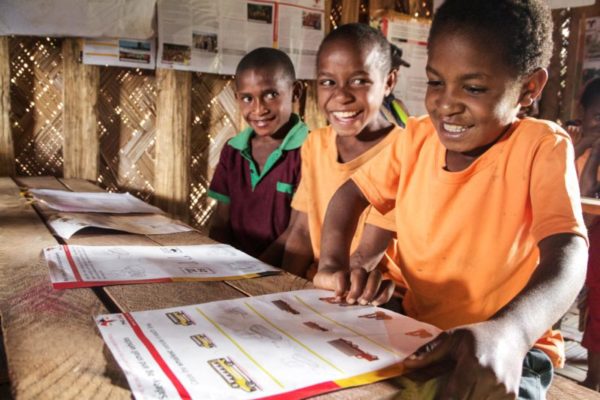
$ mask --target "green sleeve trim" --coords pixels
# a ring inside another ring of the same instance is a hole
[[[222,203],[226,204],[230,204],[230,197],[213,191],[212,190],[208,190],[208,196]]]
[[[293,194],[293,189],[294,189],[293,185],[288,183],[282,182],[277,182],[276,186],[276,190],[279,192],[290,194],[290,195]]]

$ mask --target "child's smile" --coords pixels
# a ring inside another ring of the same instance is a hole
[[[453,33],[439,37],[430,45],[427,72],[429,81],[426,97],[426,106],[442,143],[451,152],[464,153],[493,143],[515,119],[520,106],[521,81],[506,65],[501,55],[489,51],[482,39],[472,39],[465,33]]]
[[[236,79],[236,97],[242,114],[246,121],[258,136],[276,136],[281,132],[284,136],[286,132],[285,126],[291,118],[294,92],[294,83],[282,76],[281,71],[266,68],[243,71]]]
[[[384,96],[390,92],[393,82],[388,82],[386,73],[381,69],[380,56],[377,50],[366,48],[357,50],[357,44],[346,40],[336,40],[325,45],[320,52],[318,63],[318,96],[319,106],[339,136],[356,136],[363,132],[373,132],[381,129],[389,124],[380,114],[379,110]]]

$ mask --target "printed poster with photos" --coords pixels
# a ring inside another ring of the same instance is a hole
[[[366,384],[399,375],[403,372],[402,361],[441,332],[438,328],[381,308],[370,306],[351,306],[333,303],[333,293],[325,290],[302,290],[157,310],[96,316],[95,321],[105,343],[124,372],[136,399],[285,399],[303,398],[343,388]]]
[[[82,62],[85,64],[114,66],[147,69],[155,69],[156,65],[156,47],[154,39],[146,40],[115,38],[96,38],[94,39],[85,39],[82,54]]]
[[[402,101],[408,109],[410,115],[419,116],[427,113],[425,106],[425,95],[427,87],[426,65],[427,61],[427,44],[431,21],[427,20],[401,16],[383,17],[377,24],[388,40],[402,50],[402,59],[408,62],[410,67],[400,67],[396,85],[394,89],[394,96]]]
[[[594,17],[585,19],[585,32],[584,53],[582,69],[582,87],[587,82],[592,79],[600,76],[600,17]]]
[[[234,75],[237,64],[245,54],[258,47],[273,47],[281,49],[289,55],[296,69],[296,74],[299,79],[314,79],[316,75],[316,53],[323,38],[325,17],[323,0],[256,0],[252,1],[234,0],[159,0],[157,5],[158,27],[158,52],[157,67],[164,68]]]

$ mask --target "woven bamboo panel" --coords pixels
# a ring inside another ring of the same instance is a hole
[[[121,191],[126,190],[144,200],[151,200],[154,190],[153,186],[154,174],[154,154],[156,103],[156,88],[154,71],[109,67],[102,67],[100,74],[100,86],[98,104],[100,151],[100,171],[98,179],[99,184],[111,191]]]
[[[62,154],[62,106],[62,67],[61,44],[60,39],[45,38],[15,37],[9,40],[11,80],[10,90],[11,112],[11,122],[15,151],[17,174],[33,176],[38,175],[47,175],[62,176],[63,159]]]

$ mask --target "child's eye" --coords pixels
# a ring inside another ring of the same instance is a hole
[[[240,99],[242,102],[247,103],[251,103],[252,101],[252,97],[250,96],[241,96]]]
[[[367,80],[363,78],[356,78],[354,79],[353,79],[349,82],[353,85],[363,85],[367,83]]]
[[[323,86],[327,87],[332,86],[336,83],[332,80],[328,79],[323,79],[318,81],[319,85],[319,86]]]
[[[428,80],[426,85],[432,88],[440,87],[442,84],[442,82],[438,80]]]
[[[270,100],[274,99],[279,96],[277,92],[268,92],[270,93],[266,93],[264,97],[266,98],[264,99]]]
[[[476,86],[466,86],[465,89],[468,92],[472,94],[479,94],[484,93],[488,90],[487,89],[482,87]]]

